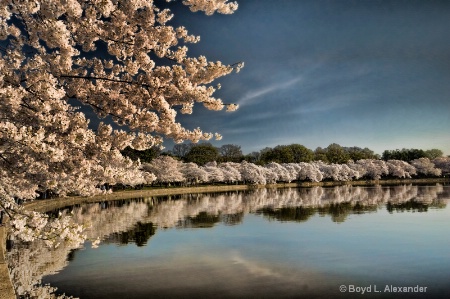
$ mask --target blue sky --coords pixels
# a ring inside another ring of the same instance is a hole
[[[237,11],[232,15],[220,15],[206,16],[201,13],[192,13],[178,2],[169,5],[175,15],[171,23],[175,26],[182,24],[193,34],[202,36],[199,44],[189,45],[189,55],[205,55],[209,59],[231,64],[243,60],[246,66],[239,73],[230,75],[218,81],[223,85],[216,95],[228,103],[232,102],[240,104],[240,109],[233,113],[207,111],[197,104],[192,115],[179,117],[181,123],[189,128],[202,127],[205,131],[220,132],[224,137],[213,145],[239,144],[245,153],[283,144],[299,143],[313,149],[335,143],[345,146],[367,147],[381,154],[383,150],[402,148],[440,149],[450,155],[450,1],[379,0],[241,0]]]

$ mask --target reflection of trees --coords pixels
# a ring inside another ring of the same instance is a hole
[[[51,249],[45,245],[43,241],[37,241],[27,244],[16,244],[7,254],[8,265],[10,270],[10,276],[15,288],[16,295],[20,298],[57,298],[51,295],[55,288],[47,286],[41,287],[39,285],[43,276],[48,275],[55,274],[66,266],[69,260],[67,258],[68,254],[73,248],[62,245],[55,249]]]
[[[329,206],[325,207],[318,208],[320,215],[331,215],[332,222],[344,222],[349,214],[361,214],[369,212],[376,212],[379,207],[376,205],[364,205],[357,202],[353,204],[349,202],[330,204]]]
[[[110,235],[104,239],[104,242],[109,243],[123,244],[125,245],[130,243],[134,243],[140,247],[146,245],[151,236],[153,236],[156,232],[156,227],[151,223],[144,223],[138,222],[133,228],[127,231],[121,232],[115,232]]]
[[[242,223],[244,217],[244,213],[240,212],[242,213],[230,214],[222,214],[221,217],[221,222],[225,224],[226,225],[236,225]]]
[[[232,225],[241,223],[245,214],[252,213],[260,214],[269,220],[302,222],[306,221],[315,215],[331,217],[332,221],[339,222],[345,221],[348,215],[375,212],[385,205],[388,212],[413,211],[425,212],[430,208],[444,208],[450,196],[450,188],[445,188],[441,185],[429,186],[419,186],[407,185],[383,187],[379,186],[367,187],[345,185],[334,187],[291,188],[283,189],[258,189],[242,192],[230,192],[215,194],[192,194],[173,196],[144,198],[133,200],[95,203],[76,206],[60,212],[73,214],[73,219],[78,223],[89,227],[85,232],[90,240],[100,239],[106,242],[125,244],[133,242],[143,247],[156,232],[156,228],[210,228],[217,224]],[[49,288],[40,290],[34,286],[40,283],[43,276],[51,274],[62,269],[75,254],[76,250],[62,245],[55,250],[50,250],[38,241],[24,246],[15,246],[8,254],[8,260],[17,294],[34,294],[38,292],[49,292]]]
[[[95,203],[82,205],[72,209],[73,218],[77,223],[82,224],[89,228],[85,231],[89,240],[94,240],[98,238],[102,239],[114,233],[126,232],[135,228],[137,222],[146,223],[151,222],[146,220],[148,215],[150,203],[141,199],[136,199],[131,201],[119,200],[121,201]]]
[[[289,221],[304,222],[308,220],[311,216],[315,214],[316,210],[315,208],[305,207],[295,207],[293,208],[282,208],[278,209],[268,208],[264,208],[257,211],[257,214],[261,214],[268,218],[268,219],[272,220],[272,219],[280,221]]]
[[[184,219],[179,221],[179,227],[188,228],[204,228],[213,227],[216,223],[220,222],[220,218],[219,215],[211,215],[206,212],[202,211],[197,215],[193,217],[189,216]]]
[[[347,201],[343,203],[332,203],[328,205],[320,207],[289,207],[276,209],[268,208],[263,208],[257,212],[270,219],[274,219],[280,221],[285,221],[304,222],[308,220],[313,216],[317,214],[321,216],[330,215],[333,222],[343,222],[349,214],[360,214],[377,211],[378,207],[377,205],[369,206],[365,206],[358,203],[353,205]]]
[[[401,203],[390,203],[390,202],[386,204],[386,208],[390,213],[397,212],[412,211],[423,212],[427,212],[428,210],[428,204],[427,204],[420,202],[416,202],[412,200],[407,202]]]
[[[421,186],[403,185],[399,186],[384,187],[378,186],[366,188],[362,187],[342,186],[330,188],[324,188],[320,187],[305,189],[299,189],[297,192],[293,189],[283,194],[276,191],[272,193],[266,190],[262,192],[268,195],[268,200],[273,199],[275,200],[257,212],[270,219],[285,221],[304,222],[314,215],[326,216],[330,215],[333,222],[344,222],[349,214],[361,214],[371,212],[376,212],[384,203],[389,212],[411,211],[426,212],[429,207],[438,208],[444,208],[449,195],[444,189],[442,185],[430,186]],[[295,207],[295,203],[302,205]],[[278,198],[283,195],[285,198]],[[289,206],[289,204],[294,204],[294,206]]]

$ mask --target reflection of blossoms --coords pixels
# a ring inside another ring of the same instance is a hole
[[[136,201],[127,201],[123,203],[121,201],[115,202],[108,202],[89,204],[78,207],[74,207],[72,211],[74,221],[78,223],[83,224],[86,228],[85,233],[88,239],[93,241],[92,245],[94,246],[98,245],[99,241],[97,241],[113,233],[126,231],[133,227],[138,221],[145,221],[148,211],[148,204],[140,199]]]
[[[43,241],[47,246],[54,247],[58,247],[62,242],[70,246],[76,247],[83,243],[85,239],[85,235],[83,233],[83,226],[74,223],[70,215],[65,216],[59,215],[55,218],[49,219],[49,216],[37,212],[27,211],[18,208],[9,212],[11,219],[10,224],[13,229],[11,235],[26,242],[34,241],[37,238]]]
[[[29,296],[29,298],[66,298],[65,296],[57,297],[52,294],[56,289],[49,286],[39,286],[43,276],[54,274],[59,271],[67,265],[67,257],[70,252],[78,248],[79,244],[62,241],[61,246],[51,247],[47,246],[45,241],[37,240],[35,242],[31,242],[27,245],[15,246],[8,254],[8,260],[11,278],[15,287],[16,294],[23,296]],[[92,240],[91,247],[96,248],[100,243],[101,239],[113,233],[126,231],[133,227],[135,223],[144,219],[148,212],[148,208],[147,204],[141,201],[129,201],[123,204],[120,202],[113,202],[93,204],[88,204],[78,207],[73,207],[71,211],[64,211],[63,214],[71,214],[74,221],[78,226],[88,227],[85,231],[88,239]]]
[[[444,192],[444,187],[441,185],[437,185],[435,186],[425,186],[421,187],[422,192],[418,192],[415,196],[414,200],[425,204],[431,204],[436,198],[440,198],[438,196]]]
[[[10,276],[14,286],[16,294],[28,298],[38,298],[42,299],[53,298],[68,298],[64,296],[58,297],[52,294],[56,289],[50,286],[40,286],[41,280],[45,275],[55,274],[67,265],[67,256],[70,251],[74,249],[70,244],[63,244],[57,248],[50,248],[42,241],[39,240],[25,245],[15,245],[7,254],[8,265],[10,270]]]

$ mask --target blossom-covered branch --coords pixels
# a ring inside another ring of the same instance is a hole
[[[17,215],[26,215],[17,204],[18,200],[28,200],[49,192],[59,195],[90,195],[106,192],[100,188],[106,184],[122,184],[133,185],[153,182],[155,176],[151,173],[139,170],[140,163],[123,156],[120,151],[127,147],[140,150],[161,144],[164,138],[171,138],[178,142],[185,140],[195,142],[212,138],[214,134],[197,129],[187,130],[177,120],[177,108],[181,107],[181,113],[191,113],[196,102],[211,110],[235,110],[238,106],[224,103],[213,95],[217,88],[211,85],[213,81],[241,68],[243,64],[232,65],[210,61],[205,56],[189,57],[187,44],[199,42],[199,37],[190,34],[184,26],[174,27],[169,24],[173,16],[169,9],[158,8],[152,0],[48,0],[44,1],[14,0],[0,0],[0,200],[4,209],[21,211]],[[46,217],[37,213],[28,213],[26,217],[13,216],[11,222],[19,235],[28,240],[38,237],[45,238],[43,227],[48,223]],[[237,3],[221,0],[208,1],[191,0],[181,2],[195,11],[230,13],[237,9]],[[124,130],[113,130],[112,125],[101,123],[94,131],[89,125],[89,121],[81,110],[71,105],[71,98],[82,104],[91,106],[100,119],[110,115],[114,121],[123,126]]]

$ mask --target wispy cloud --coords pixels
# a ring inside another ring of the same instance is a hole
[[[238,102],[240,106],[247,104],[253,100],[269,93],[286,88],[302,80],[303,76],[299,76],[288,81],[276,83],[262,88],[253,90],[249,92],[240,100]]]
[[[233,264],[241,265],[251,274],[257,276],[267,276],[280,277],[283,276],[279,273],[267,267],[262,265],[255,262],[252,262],[243,258],[243,257],[237,254],[233,254],[232,260]]]
[[[367,95],[354,93],[355,94],[345,94],[325,97],[305,104],[301,106],[297,109],[293,110],[292,113],[299,114],[299,113],[306,114],[318,112],[324,112],[342,108],[351,106],[359,102],[367,102],[369,97]]]

